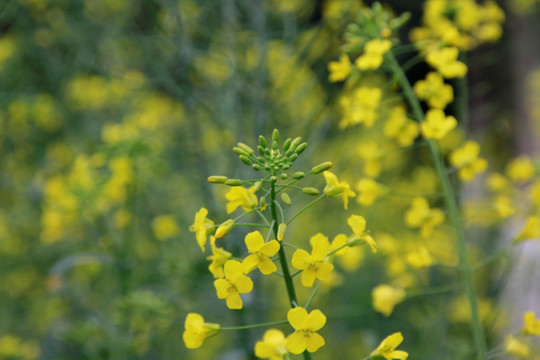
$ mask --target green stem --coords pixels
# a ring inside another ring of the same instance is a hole
[[[311,304],[314,298],[318,292],[322,283],[320,280],[319,280],[308,300],[305,305],[304,308],[307,310]]]
[[[458,251],[460,263],[463,273],[466,294],[471,310],[471,323],[474,341],[476,347],[478,359],[483,360],[487,359],[487,347],[484,329],[480,317],[478,307],[478,301],[473,276],[473,271],[469,263],[466,242],[464,231],[460,217],[456,198],[439,149],[436,141],[429,139],[427,143],[441,182],[442,187],[450,221],[456,233]],[[424,113],[411,85],[405,74],[402,70],[398,62],[391,52],[387,57],[391,63],[394,72],[403,90],[406,99],[411,107],[414,115],[420,122],[424,121]]]
[[[243,326],[231,327],[220,327],[220,330],[225,331],[233,331],[250,329],[255,328],[266,327],[288,323],[288,321],[286,320],[283,320],[279,321],[265,323],[248,325]]]
[[[293,221],[301,214],[315,204],[326,196],[324,193],[321,195],[316,199],[309,203],[297,212],[291,219],[286,222],[286,225],[288,225]]]
[[[407,299],[410,298],[420,296],[441,294],[463,289],[463,284],[460,283],[456,284],[452,284],[435,287],[420,289],[415,289],[407,292]]]
[[[283,246],[280,246],[279,251],[279,258],[282,269],[283,275],[291,308],[294,308],[298,306],[298,302],[294,286],[293,280],[291,276],[287,262],[285,251]],[[274,234],[277,240],[278,226],[278,222],[276,206],[276,185],[274,181],[271,184],[271,213],[273,221],[272,225]],[[311,354],[306,350],[303,354],[304,360],[311,360]]]

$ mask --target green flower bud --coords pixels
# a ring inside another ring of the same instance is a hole
[[[299,155],[300,154],[304,151],[307,146],[307,143],[304,143],[300,144],[297,148],[296,146],[295,153]]]
[[[289,169],[291,165],[288,163],[286,163],[282,165],[282,167],[284,170],[288,170]]]
[[[281,173],[280,176],[281,179],[284,180],[288,178],[288,175],[285,173]]]
[[[274,128],[272,136],[272,141],[278,143],[279,143],[280,139],[279,132],[276,128],[275,130]]]
[[[247,152],[242,149],[238,147],[234,147],[233,150],[237,155],[240,155],[249,156],[249,154]]]
[[[302,189],[302,190],[304,194],[309,195],[315,196],[316,195],[320,195],[320,191],[318,189],[311,187],[306,187]]]
[[[301,178],[305,177],[305,173],[303,172],[295,172],[292,176],[293,178],[298,180],[299,179],[303,179]]]
[[[229,233],[235,226],[235,221],[232,219],[228,219],[218,227],[215,234],[215,238],[218,239],[223,237]]]
[[[257,146],[257,151],[258,151],[260,155],[264,156],[265,154],[265,150],[262,146],[258,145],[260,146]]]
[[[207,182],[219,184],[224,184],[227,180],[228,178],[225,176],[209,176],[207,180],[209,181]]]
[[[333,166],[332,162],[324,162],[312,168],[313,175],[314,174],[318,174],[323,172],[329,169]]]
[[[225,185],[234,186],[241,186],[243,183],[243,181],[239,179],[229,179],[225,181]]]
[[[263,167],[258,164],[252,164],[252,168],[257,171],[260,171],[262,168]]]
[[[259,144],[263,149],[267,148],[267,142],[264,136],[260,135],[259,138]]]
[[[257,181],[256,183],[255,181],[254,188],[254,192],[258,192],[261,188],[263,183],[261,182],[263,181]]]
[[[295,153],[293,154],[289,157],[289,161],[291,161],[291,162],[295,160],[298,156],[299,155]]]
[[[281,223],[278,227],[277,238],[278,241],[282,241],[284,237],[284,236],[287,226],[285,223]]]
[[[276,182],[277,181],[277,177],[275,176],[273,176],[270,178],[271,182]]]
[[[240,155],[239,157],[241,161],[245,164],[249,166],[253,165],[252,164],[250,160],[247,156],[244,155]]]
[[[290,147],[292,140],[289,138],[287,138],[284,143],[283,146],[283,151],[286,152]]]
[[[247,145],[243,143],[238,143],[237,146],[241,149],[248,153],[248,155],[252,155],[254,152],[254,150],[250,147]]]
[[[298,137],[293,140],[292,140],[289,150],[290,150],[294,151],[298,145],[299,145],[302,140],[302,138],[300,137]]]
[[[289,206],[291,205],[291,200],[288,194],[286,193],[281,193],[281,198],[284,203]]]
[[[260,199],[259,206],[261,211],[264,211],[265,210],[267,205],[266,206],[266,202],[265,197],[261,197]]]
[[[279,146],[278,142],[274,141],[272,143],[272,149],[274,150],[278,150]]]

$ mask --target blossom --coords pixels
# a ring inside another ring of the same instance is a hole
[[[526,221],[523,227],[515,238],[514,237],[514,242],[518,242],[529,239],[535,239],[540,237],[540,217],[532,215],[527,217]]]
[[[451,165],[458,169],[458,175],[461,180],[466,181],[472,180],[477,174],[486,170],[488,164],[486,160],[478,157],[480,150],[480,146],[475,141],[467,141],[464,145],[452,151],[449,156],[449,160]]]
[[[372,252],[376,253],[378,249],[378,246],[374,240],[370,235],[366,233],[366,220],[362,216],[356,215],[351,215],[347,221],[352,230],[353,230],[354,238],[349,241],[352,243],[355,241],[361,241],[367,243],[370,247]]]
[[[231,253],[221,248],[216,247],[215,242],[216,240],[214,236],[210,236],[210,240],[212,252],[213,253],[206,258],[212,261],[209,267],[210,272],[213,274],[214,278],[224,278],[224,273],[223,268],[225,263],[232,257]]]
[[[383,55],[391,48],[392,44],[390,40],[374,39],[366,43],[364,49],[364,54],[357,58],[355,63],[358,68],[362,70],[372,69],[376,69],[380,67],[383,61]]]
[[[436,72],[431,72],[426,75],[425,80],[419,80],[414,85],[414,90],[419,99],[425,100],[430,108],[444,109],[454,98],[453,89],[451,85],[445,84],[442,75]]]
[[[361,205],[365,206],[369,206],[373,204],[383,190],[381,186],[375,181],[369,178],[361,178],[356,185],[356,189],[358,190],[359,194],[357,198],[357,202]]]
[[[285,355],[288,353],[285,345],[286,341],[284,334],[280,330],[274,329],[270,329],[265,332],[262,341],[258,341],[255,345],[255,354],[257,357],[272,360],[283,360]]]
[[[459,52],[458,48],[452,47],[446,47],[441,49],[431,51],[426,57],[426,61],[440,73],[443,77],[448,78],[463,77],[467,72],[467,67],[464,63],[457,60]]]
[[[346,271],[352,272],[358,268],[364,257],[364,253],[360,247],[356,246],[352,247],[348,246],[349,242],[348,236],[344,234],[337,234],[334,238],[331,244],[331,248],[337,258],[338,261],[342,268]]]
[[[312,287],[315,280],[317,278],[322,281],[327,279],[334,268],[333,264],[326,262],[326,258],[330,250],[330,245],[327,237],[320,233],[319,233],[311,237],[310,241],[312,248],[311,254],[302,249],[299,249],[294,252],[291,262],[294,267],[300,270],[303,270],[301,280],[303,286]]]
[[[214,224],[212,220],[206,218],[208,211],[207,209],[203,207],[196,213],[194,223],[190,227],[190,231],[196,233],[196,239],[198,244],[203,252],[205,251],[204,245],[206,244],[207,238],[207,234],[213,230]]]
[[[506,175],[513,181],[517,183],[524,183],[532,179],[535,174],[535,169],[533,164],[530,158],[526,156],[519,156],[511,161],[506,168]]]
[[[240,186],[233,186],[230,190],[225,196],[229,201],[226,205],[226,209],[228,214],[229,214],[236,210],[240,205],[244,211],[248,211],[252,209],[258,205],[258,200],[253,186],[248,189]]]
[[[418,197],[413,199],[411,206],[405,213],[405,221],[406,225],[412,228],[420,228],[421,234],[424,238],[430,236],[434,227],[441,224],[444,220],[444,212],[438,208],[431,209],[426,199],[422,197]]]
[[[406,295],[405,291],[403,289],[384,284],[382,284],[375,287],[372,291],[372,305],[374,309],[382,314],[387,317],[393,312],[394,307],[405,299]]]
[[[423,246],[416,251],[411,253],[407,254],[407,261],[412,267],[417,268],[423,268],[431,266],[435,262],[426,247]]]
[[[325,344],[323,337],[316,332],[324,326],[326,322],[326,316],[319,310],[314,310],[309,313],[302,307],[296,307],[288,311],[287,318],[290,324],[295,330],[295,332],[289,335],[286,340],[286,347],[288,351],[294,354],[299,354],[305,351],[314,352],[316,351]]]
[[[203,318],[200,314],[194,313],[189,313],[185,320],[185,329],[183,335],[183,340],[187,348],[194,349],[200,347],[206,338],[218,332],[220,328],[219,324],[205,323]]]
[[[328,64],[328,69],[330,73],[329,78],[329,82],[336,82],[345,80],[351,72],[351,63],[349,57],[345,54],[341,54],[339,61],[333,61]]]
[[[522,330],[525,335],[533,335],[540,336],[540,319],[537,319],[536,316],[535,312],[531,311],[527,311],[529,312],[524,313],[523,319],[524,323],[523,329]]]
[[[357,196],[354,192],[350,190],[349,184],[345,182],[339,182],[337,176],[331,172],[325,171],[323,174],[326,181],[326,185],[323,191],[328,196],[334,196],[341,195],[344,203],[344,208],[347,209],[348,205],[348,197]]]
[[[525,343],[521,341],[520,341],[511,335],[509,335],[505,340],[505,349],[508,354],[513,355],[520,357],[527,358],[529,355],[530,349],[529,351],[529,346]]]
[[[179,234],[180,229],[176,221],[172,215],[162,215],[155,218],[152,223],[153,232],[157,239],[161,240],[165,240],[175,236]]]
[[[376,120],[377,114],[376,110],[382,97],[382,93],[381,89],[374,87],[360,87],[353,91],[351,95],[345,96],[341,99],[340,104],[344,115],[339,125],[340,128],[344,128],[348,126],[356,125],[362,123],[371,128]]]
[[[384,125],[384,135],[388,138],[393,139],[400,146],[408,146],[412,145],[419,134],[419,125],[414,121],[407,118],[405,107],[399,106],[393,108],[388,119]]]
[[[400,350],[394,350],[399,346],[403,340],[403,337],[400,331],[389,336],[383,340],[380,344],[377,349],[372,352],[371,355],[379,355],[383,357],[388,360],[398,359],[399,360],[404,360],[408,358],[408,353],[404,351]]]
[[[249,293],[253,287],[253,283],[251,279],[244,275],[242,264],[235,260],[228,260],[224,266],[224,279],[218,279],[214,281],[214,286],[215,286],[218,298],[222,299],[226,299],[227,306],[231,309],[240,309],[244,306],[242,300],[239,294],[242,293]]]
[[[421,127],[422,133],[425,138],[438,140],[442,139],[452,130],[457,126],[457,120],[452,116],[445,116],[445,114],[442,110],[438,109],[430,109],[426,113],[425,121],[421,123]]]
[[[256,267],[265,275],[270,274],[277,270],[276,265],[271,261],[269,257],[273,256],[278,252],[280,245],[277,240],[272,240],[266,244],[259,230],[249,233],[245,236],[245,243],[251,255],[247,256],[242,263],[245,272],[248,273]]]

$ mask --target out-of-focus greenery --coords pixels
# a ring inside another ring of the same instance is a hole
[[[216,296],[207,262],[189,231],[195,212],[204,205],[214,219],[225,220],[225,187],[206,183],[208,175],[253,178],[230,149],[239,141],[255,146],[257,137],[277,127],[284,136],[301,136],[310,143],[302,158],[303,170],[323,161],[334,161],[336,172],[353,184],[379,166],[380,180],[402,195],[386,197],[368,208],[353,201],[348,213],[335,198],[306,213],[286,231],[305,243],[318,231],[332,237],[346,230],[349,213],[362,213],[381,247],[382,257],[360,249],[355,259],[342,263],[339,277],[319,295],[318,304],[324,304],[329,321],[324,333],[327,345],[314,355],[318,359],[333,359],[338,350],[342,359],[355,359],[375,348],[381,338],[396,330],[406,334],[404,345],[412,358],[468,358],[470,332],[466,302],[462,296],[416,296],[399,305],[390,318],[373,311],[371,290],[380,284],[391,282],[404,288],[426,288],[435,284],[454,284],[460,277],[445,268],[416,269],[407,264],[405,255],[425,245],[440,263],[456,264],[456,252],[446,223],[427,242],[401,221],[415,194],[437,193],[438,183],[425,148],[412,146],[411,151],[384,151],[385,140],[360,129],[339,131],[341,85],[328,82],[327,63],[338,58],[346,26],[354,20],[362,2],[342,0],[2,0],[0,10],[0,359],[252,359],[252,344],[261,337],[262,330],[222,334],[207,341],[201,349],[188,352],[181,339],[186,313],[193,311],[203,313],[210,322],[235,325],[267,321],[287,308],[285,288],[279,278],[268,285],[255,276],[256,289],[241,312],[231,313]],[[497,309],[498,268],[486,267],[479,272],[480,308],[485,325],[499,324],[505,309]],[[472,229],[478,263],[490,255],[499,227]],[[500,131],[513,123],[493,118],[493,127],[485,133],[486,148],[503,138]],[[396,11],[412,11],[411,27],[420,23],[421,2],[396,2]],[[504,164],[511,152],[501,147],[490,155],[494,163]],[[237,229],[232,249],[242,246],[246,229]],[[446,142],[447,149],[453,148],[464,136],[456,131]],[[496,327],[488,334],[489,344],[497,344],[500,335]],[[505,43],[488,48],[498,57]],[[492,224],[501,219],[490,215],[480,219]],[[373,77],[367,81],[378,85],[387,79]],[[530,91],[539,91],[537,75]],[[311,293],[306,290],[298,295],[304,300]],[[422,68],[411,75],[423,78]],[[299,209],[303,199],[291,206]]]

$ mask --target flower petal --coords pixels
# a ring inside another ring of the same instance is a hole
[[[245,243],[249,251],[252,253],[259,251],[260,249],[264,244],[264,239],[259,231],[253,231],[255,232],[248,233],[245,238]]]
[[[291,263],[295,268],[300,269],[302,270],[307,268],[312,261],[312,258],[310,254],[306,251],[302,249],[299,249],[294,252],[291,262]]]
[[[277,240],[273,240],[263,245],[259,250],[259,252],[270,257],[275,255],[279,250],[280,249],[280,245],[278,241]]]
[[[243,269],[242,265],[239,261],[233,260],[229,260],[225,263],[224,267],[224,271],[226,279],[232,279],[241,274],[243,274]]]
[[[306,350],[307,343],[307,339],[301,332],[295,331],[294,333],[289,335],[287,338],[286,343],[286,347],[288,351],[294,354],[299,354]]]
[[[258,267],[262,274],[267,275],[272,273],[276,271],[277,269],[276,265],[267,257],[263,257],[258,264]]]
[[[225,279],[218,279],[214,281],[214,285],[216,289],[217,296],[219,299],[223,299],[227,297],[230,293],[229,289],[230,285],[230,281]]]
[[[364,232],[366,227],[366,221],[362,216],[356,215],[351,215],[348,219],[347,221],[352,230],[355,235],[360,237]]]
[[[304,308],[300,307],[295,307],[297,308],[290,309],[287,314],[287,318],[291,326],[296,330],[300,330],[305,329],[305,325],[308,315],[307,311]]]
[[[306,324],[306,328],[312,331],[316,331],[320,329],[325,325],[326,321],[326,317],[319,309],[311,311],[307,318]]]
[[[228,308],[233,309],[240,309],[243,307],[243,303],[241,298],[237,292],[232,292],[226,299],[226,303]]]
[[[248,256],[242,261],[243,272],[247,274],[248,273],[252,271],[257,266],[259,262],[259,258],[256,254],[252,254]]]
[[[319,266],[317,273],[317,279],[318,277],[321,281],[325,281],[330,275],[334,268],[333,264],[326,262],[322,262]]]
[[[306,269],[302,272],[301,281],[303,286],[308,287],[312,287],[317,275],[317,272],[310,268],[307,269]]]
[[[306,347],[309,352],[314,352],[316,351],[325,344],[324,338],[320,335],[316,333],[311,333],[307,339],[307,342]]]
[[[234,284],[236,287],[239,293],[249,293],[253,288],[253,284],[252,280],[248,277],[244,275],[238,275],[234,280]]]

